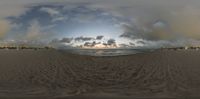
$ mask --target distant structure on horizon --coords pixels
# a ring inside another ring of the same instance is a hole
[[[184,47],[177,47],[169,48],[165,47],[167,48],[163,47],[161,49],[175,50],[200,50],[200,46],[186,46]]]
[[[49,46],[40,47],[26,46],[18,46],[4,45],[0,45],[0,49],[14,49],[18,50],[23,49],[35,49],[33,50],[42,49],[55,49],[53,47]]]

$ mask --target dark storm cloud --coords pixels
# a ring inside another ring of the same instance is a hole
[[[131,42],[129,42],[129,45],[134,46],[135,46],[135,44]]]
[[[86,37],[80,36],[82,37],[76,37],[74,40],[78,42],[83,41],[90,41],[95,39],[92,37]]]
[[[78,42],[82,41],[88,41],[97,40],[101,40],[105,37],[103,36],[97,36],[96,38],[92,37],[87,37],[79,36],[81,37],[76,37],[74,40]],[[89,42],[87,42],[87,43],[88,43]]]
[[[109,39],[107,42],[108,45],[111,45],[116,44],[116,40],[114,39]]]
[[[97,35],[96,40],[101,40],[105,37],[103,36],[98,36]]]
[[[89,47],[87,46],[91,47],[93,45],[89,42],[85,42],[84,45],[85,46],[86,46]]]
[[[93,47],[98,44],[101,44],[101,42],[98,42],[98,43],[94,41],[92,42],[85,42],[84,45],[86,47]]]
[[[72,38],[62,38],[64,39],[60,40],[60,42],[65,43],[72,43],[70,42],[74,39]]]
[[[109,47],[117,47],[116,40],[114,39],[109,39],[108,41],[103,43],[104,46]]]

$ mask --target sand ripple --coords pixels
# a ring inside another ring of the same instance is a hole
[[[48,50],[31,51],[27,50],[25,51],[0,51],[0,58],[2,61],[0,64],[2,72],[0,74],[0,79],[1,83],[0,90],[0,96],[12,95],[17,96],[67,96],[83,94],[90,93],[108,93],[125,95],[142,96],[153,96],[162,95],[177,96],[190,95],[190,85],[189,78],[186,68],[188,62],[187,58],[182,57],[184,53],[178,53],[170,52],[173,54],[169,54],[169,52],[162,52],[160,51],[151,53],[131,55],[132,56],[105,57],[80,56],[52,50]]]

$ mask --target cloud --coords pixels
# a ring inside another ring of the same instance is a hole
[[[101,0],[64,0],[24,0],[11,1],[7,0],[1,0],[0,3],[0,36],[2,39],[10,29],[10,23],[23,25],[17,30],[24,29],[26,30],[17,31],[14,35],[18,35],[17,33],[27,34],[25,38],[39,40],[37,39],[45,38],[44,35],[50,34],[43,30],[47,30],[50,32],[54,31],[58,32],[67,30],[72,29],[76,29],[79,27],[74,27],[71,25],[73,22],[82,24],[85,23],[92,24],[90,23],[104,22],[111,23],[117,26],[122,31],[121,35],[112,33],[111,36],[113,35],[129,39],[134,41],[136,39],[142,39],[145,41],[145,45],[153,45],[152,43],[158,44],[158,45],[162,44],[167,46],[175,44],[178,46],[184,43],[189,45],[199,43],[196,41],[200,40],[200,16],[199,11],[200,1],[196,0],[174,0],[170,1],[160,0]],[[78,37],[74,40],[78,42],[84,41],[99,40],[103,39],[100,36],[95,38],[87,37]],[[8,17],[17,17],[17,20],[10,22],[4,19]],[[44,29],[46,25],[51,25],[57,23],[56,26],[46,29]],[[38,7],[42,13],[38,14],[40,12],[36,12]],[[65,24],[61,23],[65,20],[69,20]],[[36,19],[39,22],[29,22]],[[46,38],[53,38],[52,36],[46,36]],[[21,31],[25,31],[28,33],[21,33]],[[105,44],[106,45],[110,44],[107,41]],[[61,36],[61,33],[57,34]],[[164,41],[167,44],[163,44]],[[43,13],[47,13],[50,15],[45,14]],[[16,29],[11,28],[15,31]],[[54,28],[55,30],[51,29]]]
[[[53,43],[71,43],[73,39],[74,38],[69,38],[65,37],[65,38],[60,39],[62,40],[56,39],[54,39],[50,42]]]
[[[116,40],[114,39],[110,39],[105,43],[103,43],[104,46],[109,47],[117,47]]]
[[[186,5],[188,6],[181,6],[183,7],[178,6],[164,9],[160,7],[160,10],[156,10],[155,8],[159,8],[158,6],[154,6],[152,10],[150,11],[141,11],[146,13],[147,14],[143,14],[139,13],[134,16],[141,16],[130,22],[121,25],[121,26],[124,32],[120,37],[127,38],[132,40],[137,39],[143,39],[148,41],[152,41],[157,44],[156,41],[158,42],[162,41],[162,42],[166,41],[168,43],[173,43],[179,45],[181,45],[177,43],[182,43],[184,42],[179,42],[180,40],[182,41],[184,40],[189,42],[190,43],[185,42],[183,43],[190,45],[197,44],[192,41],[198,41],[200,38],[200,27],[199,29],[200,23],[200,14],[198,13],[199,9],[198,7],[192,6]],[[170,45],[174,45],[172,44],[166,44],[166,46]],[[145,9],[145,6],[144,8],[141,9]],[[191,39],[192,39],[194,40],[190,40]]]
[[[200,39],[200,27],[199,29],[200,23],[200,14],[198,13],[200,9],[198,8],[187,6],[189,7],[186,7],[180,11],[178,13],[178,11],[170,16],[165,20],[169,21],[171,26],[172,30],[173,31],[177,33],[180,33],[187,37],[196,39]]]
[[[24,35],[21,36],[21,39],[23,39],[31,41],[37,41],[39,42],[49,40],[49,38],[54,37],[55,35],[55,33],[50,31],[47,32],[47,30],[48,30],[53,27],[55,26],[53,25],[42,26],[38,20],[33,20],[31,21],[30,21],[26,31],[25,31]]]
[[[65,38],[59,39],[54,39],[49,42],[48,45],[50,45],[56,48],[61,49],[70,49],[68,48],[72,49],[70,48],[75,48],[73,45],[73,41],[72,43],[73,39],[74,38],[63,37]]]
[[[28,27],[27,32],[26,38],[30,40],[35,40],[40,38],[40,37],[43,33],[40,31],[42,30],[40,25],[38,21],[37,20],[33,20],[30,24],[30,27]]]
[[[60,42],[65,43],[72,43],[70,42],[74,39],[72,38],[62,38],[64,39],[60,40]]]
[[[135,44],[131,42],[129,42],[130,47],[131,46],[135,46]]]
[[[47,0],[49,1],[43,0],[19,0],[15,1],[9,0],[1,0],[0,3],[0,18],[4,18],[12,16],[19,16],[23,14],[26,14],[26,11],[30,10],[30,6],[35,5],[50,3],[54,2],[54,0]]]
[[[82,37],[76,37],[74,40],[78,42],[83,41],[90,41],[95,39],[92,37],[86,37],[80,36]]]
[[[141,26],[137,26],[137,24],[123,24],[122,27],[124,31],[124,33],[120,35],[120,37],[132,39],[134,40],[135,39],[142,39],[155,41],[162,40],[169,40],[176,36],[175,33],[173,33],[167,23],[163,21],[158,19],[158,20],[150,22],[149,24],[148,22],[148,25]]]
[[[132,39],[142,38],[142,37],[146,35],[142,34],[143,32],[139,30],[138,29],[138,28],[133,25],[131,25],[127,24],[129,25],[125,24],[121,26],[123,29],[124,33],[119,36],[122,37]],[[142,32],[142,33],[141,34],[141,32]]]
[[[45,12],[51,15],[51,16],[55,16],[60,14],[60,12],[55,9],[47,7],[43,7],[39,10]]]
[[[101,40],[105,37],[103,36],[98,36],[97,35],[96,40]]]
[[[18,0],[18,2],[16,2],[5,0],[1,0],[0,3],[0,18],[5,18],[9,16],[17,16],[23,14],[27,9],[25,6],[25,5],[30,3],[30,1],[26,0]]]
[[[116,40],[112,39],[109,39],[107,42],[108,45],[111,45],[116,44]]]
[[[53,24],[55,22],[67,20],[68,19],[65,15],[65,17],[56,17],[52,19]]]
[[[56,43],[60,43],[60,40],[58,39],[54,39],[49,43],[55,44]]]
[[[7,33],[8,33],[11,27],[10,23],[6,20],[0,20],[0,39],[2,39],[6,34]]]
[[[88,42],[86,42],[85,41],[84,46],[89,47],[93,47],[92,43]]]
[[[119,44],[119,48],[130,48],[133,47],[127,44]]]
[[[159,0],[128,0],[124,1],[116,0],[115,1],[109,0],[109,2],[99,1],[96,3],[89,5],[94,8],[99,8],[103,9],[109,13],[111,13],[115,16],[121,17],[121,18],[127,20],[125,19],[129,20],[124,22],[128,24],[129,25],[125,25],[121,26],[124,32],[121,36],[126,38],[133,39],[144,39],[148,41],[157,42],[164,41],[168,42],[173,42],[177,41],[182,38],[187,39],[185,40],[190,39],[199,40],[200,37],[199,22],[200,21],[199,16],[200,16],[198,12],[200,10],[198,6],[200,5],[200,2],[196,0],[190,0],[192,1],[184,0],[175,0],[168,2],[169,1]],[[192,43],[194,42],[189,42]]]
[[[54,39],[50,42],[53,43],[55,43],[53,44],[58,43],[71,43],[73,40],[73,38],[69,38],[65,37],[59,40],[60,39]]]
[[[92,48],[93,47],[99,44],[101,44],[101,42],[98,42],[98,43],[94,41],[92,42],[85,42],[83,46]]]
[[[146,44],[145,41],[140,40],[135,43],[145,45]]]

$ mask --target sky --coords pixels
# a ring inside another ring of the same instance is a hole
[[[200,2],[199,0],[0,0],[0,44],[5,45],[5,44],[16,45],[43,46],[49,45],[55,47],[78,48],[149,48],[171,47],[184,46],[199,46],[200,42]]]

